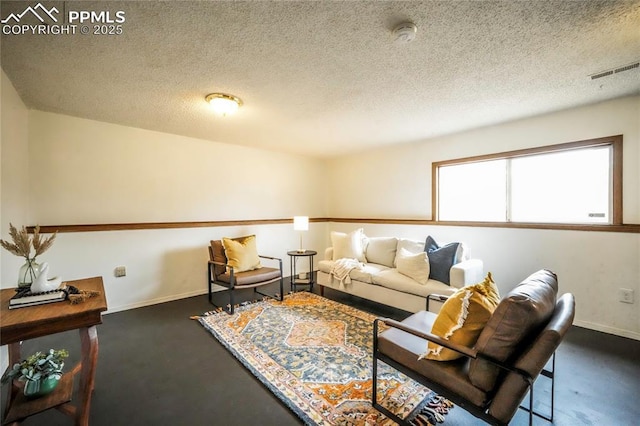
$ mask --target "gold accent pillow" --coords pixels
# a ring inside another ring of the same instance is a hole
[[[490,318],[500,301],[499,293],[490,272],[483,282],[461,288],[451,295],[443,305],[434,322],[431,333],[451,342],[471,348],[476,342],[482,330]],[[463,355],[432,342],[428,342],[427,352],[420,357],[432,360],[445,361],[453,360],[462,357]]]
[[[258,269],[262,267],[260,261],[257,250],[255,235],[243,236],[245,237],[231,238],[223,237],[222,242],[227,260],[227,264],[233,268],[235,273]]]

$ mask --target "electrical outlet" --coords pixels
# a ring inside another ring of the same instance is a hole
[[[619,300],[621,302],[626,303],[630,303],[630,304],[634,303],[634,290],[632,289],[620,288],[618,292]]]
[[[121,277],[126,276],[126,267],[124,266],[118,266],[117,268],[116,266],[114,273],[115,277]]]

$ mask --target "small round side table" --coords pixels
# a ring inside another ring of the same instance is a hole
[[[286,252],[290,257],[290,271],[291,289],[295,292],[297,288],[297,285],[309,285],[309,291],[313,290],[314,281],[313,268],[313,260],[317,252],[312,250],[305,250],[303,251],[294,250]],[[309,270],[307,278],[299,278],[296,269],[298,257],[307,257],[309,260]]]

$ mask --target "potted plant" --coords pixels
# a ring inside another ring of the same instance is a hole
[[[18,363],[14,364],[12,368],[7,368],[1,379],[1,383],[5,383],[16,378],[21,381],[25,382],[24,391],[25,396],[33,398],[45,395],[54,390],[62,376],[62,372],[64,365],[64,359],[68,357],[68,352],[64,349],[57,350],[51,349],[47,353],[37,352]]]

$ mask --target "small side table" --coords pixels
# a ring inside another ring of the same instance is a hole
[[[29,400],[22,395],[18,381],[14,380],[9,386],[3,424],[18,424],[29,416],[54,407],[63,413],[74,418],[76,426],[88,426],[91,398],[95,385],[95,377],[98,353],[97,325],[102,323],[102,312],[107,311],[107,305],[102,276],[66,282],[83,290],[93,290],[101,293],[78,304],[72,304],[67,301],[9,310],[9,300],[15,293],[15,289],[0,289],[0,313],[2,320],[0,327],[0,345],[8,345],[8,365],[12,365],[21,359],[21,341],[75,329],[79,330],[81,345],[81,360],[73,369],[65,371],[59,384],[53,392],[37,399]],[[73,376],[80,375],[77,400],[71,401],[74,383]]]
[[[315,282],[313,278],[313,259],[317,252],[312,250],[299,251],[297,250],[287,251],[287,253],[290,257],[291,288],[295,293],[297,285],[309,285],[309,291],[312,291]],[[296,269],[298,257],[307,257],[309,260],[309,267],[308,278],[304,279],[298,277],[297,271]]]

